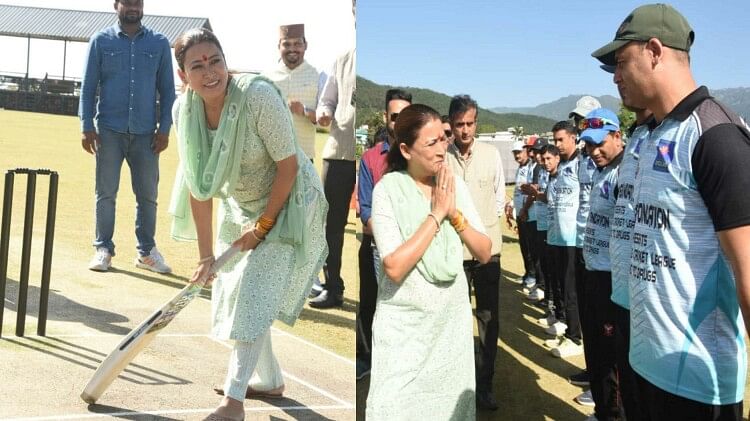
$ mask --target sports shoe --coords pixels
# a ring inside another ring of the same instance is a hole
[[[93,271],[104,272],[108,271],[111,266],[111,255],[109,251],[106,247],[97,247],[96,251],[94,256],[89,263],[88,268]]]
[[[527,299],[533,301],[539,301],[544,299],[544,292],[543,290],[539,288],[535,288],[527,295]]]
[[[136,267],[153,271],[159,273],[171,273],[172,269],[166,264],[163,257],[159,252],[156,247],[153,247],[150,252],[149,256],[143,256],[136,258],[135,263]]]
[[[556,347],[560,345],[563,340],[563,336],[559,336],[552,339],[545,340],[544,342],[544,346],[551,349]]]
[[[371,370],[371,366],[370,362],[366,361],[365,359],[357,358],[356,361],[356,380],[360,380],[369,374]]]
[[[543,327],[547,328],[553,325],[557,322],[557,320],[553,313],[547,316],[537,320],[537,323]]]
[[[556,321],[554,324],[546,328],[545,331],[548,335],[558,336],[566,332],[567,326],[566,324],[560,321]]]
[[[535,277],[529,277],[523,280],[523,286],[528,289],[530,290],[535,286],[536,286],[537,281],[536,281]]]
[[[575,401],[579,404],[585,406],[589,406],[594,407],[595,403],[592,396],[591,390],[590,389],[583,392],[574,398]]]
[[[318,296],[323,291],[323,287],[318,277],[315,277],[314,280],[311,290],[308,296],[308,298],[312,299]]]
[[[559,358],[565,358],[569,357],[583,354],[583,348],[582,344],[577,344],[570,339],[565,336],[559,345],[551,350],[552,355]]]
[[[588,372],[584,370],[578,373],[572,375],[568,377],[568,381],[572,384],[578,386],[589,386],[589,377]]]

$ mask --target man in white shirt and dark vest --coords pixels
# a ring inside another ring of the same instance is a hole
[[[449,159],[456,174],[464,179],[469,189],[472,198],[492,242],[492,257],[488,263],[482,265],[472,257],[468,250],[464,247],[464,268],[468,282],[474,286],[479,337],[478,354],[475,355],[477,408],[495,410],[499,407],[492,392],[492,382],[497,346],[499,323],[499,300],[500,258],[502,239],[500,220],[505,204],[505,182],[502,161],[498,150],[493,146],[475,141],[476,124],[478,111],[477,103],[468,95],[457,95],[452,98],[449,108],[449,117],[454,135],[454,144],[449,146],[448,150],[453,159]]]

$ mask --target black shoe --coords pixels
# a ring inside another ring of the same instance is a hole
[[[589,377],[588,372],[584,370],[578,373],[572,375],[568,377],[568,381],[572,384],[578,386],[589,386]]]
[[[317,297],[309,301],[309,305],[314,308],[321,309],[326,309],[336,307],[342,307],[343,303],[343,296],[330,294],[328,290],[323,290]]]
[[[498,404],[492,392],[486,391],[476,391],[476,404],[477,408],[481,409],[494,411],[498,409]]]

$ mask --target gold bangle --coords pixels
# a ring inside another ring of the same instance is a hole
[[[427,214],[430,217],[434,220],[437,229],[436,234],[440,232],[440,223],[437,217],[431,212]]]
[[[201,259],[198,261],[198,265],[199,265],[215,260],[214,254]]]
[[[259,238],[255,233],[255,229],[254,229],[250,231],[251,235],[259,242],[265,241],[264,240],[264,238]]]

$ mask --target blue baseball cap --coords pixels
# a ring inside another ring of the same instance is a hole
[[[619,119],[616,113],[606,108],[597,108],[585,116],[585,129],[581,134],[580,139],[585,142],[597,145],[601,144],[611,131],[620,131],[620,125]]]

